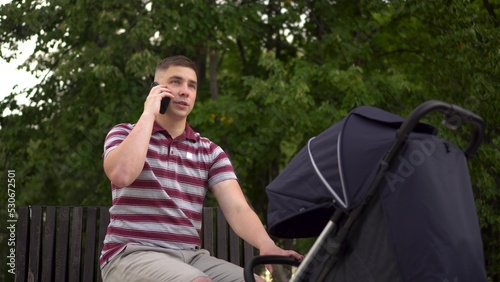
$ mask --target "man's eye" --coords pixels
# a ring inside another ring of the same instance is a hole
[[[173,84],[177,84],[181,83],[177,80],[174,80],[170,82]]]
[[[188,86],[191,87],[189,88],[196,89],[196,85],[192,84]]]

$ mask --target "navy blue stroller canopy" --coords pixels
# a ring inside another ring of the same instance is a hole
[[[335,209],[347,211],[352,209],[365,199],[369,186],[375,175],[379,163],[394,141],[396,130],[401,126],[403,119],[398,116],[373,107],[364,106],[355,109],[347,116],[317,136],[310,139],[306,146],[299,152],[278,177],[273,180],[266,189],[269,198],[268,215],[268,229],[271,235],[283,238],[297,238],[317,236],[323,229],[326,223]],[[425,124],[418,124],[414,131],[432,135],[436,135],[437,131],[433,126]],[[432,145],[422,141],[422,153],[428,151]]]
[[[408,119],[368,106],[356,108],[344,118],[317,136],[310,139],[289,164],[266,188],[269,200],[267,221],[269,234],[282,238],[319,237],[300,266],[293,281],[486,281],[481,234],[469,176],[467,159],[477,150],[484,134],[483,124],[481,118],[459,107],[438,101],[428,101],[414,110]],[[436,109],[445,113],[445,121],[448,127],[454,129],[462,123],[471,123],[476,129],[473,140],[465,152],[449,142],[437,136],[437,129],[430,125],[418,122],[424,115]],[[252,268],[259,258],[255,258],[245,269],[250,277]],[[272,259],[263,257],[261,262],[272,263]],[[286,265],[294,262],[280,261]]]

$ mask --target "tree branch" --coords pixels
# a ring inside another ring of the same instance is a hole
[[[243,45],[240,39],[236,39],[236,41],[239,53],[240,53],[240,55],[243,65],[245,65],[247,61],[247,60],[244,49]]]
[[[495,13],[493,6],[489,2],[489,0],[483,0],[483,4],[485,8],[488,12],[488,13],[493,19],[494,23],[494,27],[498,27],[500,25]]]
[[[217,56],[215,47],[211,47],[209,51],[209,72],[210,76],[209,77],[210,83],[210,87],[211,99],[213,100],[217,100],[218,96],[217,77],[216,79],[217,73]]]
[[[411,53],[416,55],[420,57],[426,61],[428,61],[428,59],[422,54],[425,53],[419,50],[407,49],[397,49],[397,50],[376,54],[375,53],[375,57],[381,57],[399,53]]]

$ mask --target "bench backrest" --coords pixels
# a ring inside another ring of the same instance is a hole
[[[99,207],[93,206],[81,207],[51,206],[23,206],[19,207],[16,235],[16,281],[102,281],[99,265],[99,258],[109,219],[109,207]],[[202,242],[202,247],[208,250],[214,256],[242,266],[254,256],[254,248],[239,238],[229,226],[222,213],[220,208],[205,207],[203,211]]]

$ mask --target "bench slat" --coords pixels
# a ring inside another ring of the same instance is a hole
[[[72,210],[71,231],[70,234],[70,254],[69,281],[80,281],[80,273],[81,257],[82,249],[81,251],[82,235],[83,209],[82,207],[74,207]]]
[[[95,267],[96,247],[96,240],[98,237],[96,238],[97,230],[96,231],[97,219],[97,209],[94,207],[88,207],[87,210],[86,234],[85,239],[86,243],[85,248],[84,262],[83,273],[83,281],[94,281],[93,275],[95,271]]]
[[[204,207],[203,210],[203,223],[202,230],[203,228],[202,237],[202,246],[210,252],[210,254],[215,254],[214,241],[214,222],[213,218],[214,216],[213,209],[211,208]]]
[[[41,254],[41,244],[42,232],[41,234],[42,226],[42,207],[36,206],[31,209],[32,214],[30,230],[29,265],[28,280],[35,279],[33,280],[38,280],[40,276]]]
[[[56,236],[57,240],[56,245],[56,251],[55,258],[56,256],[55,267],[55,273],[56,281],[67,281],[67,273],[68,253],[69,223],[69,215],[70,211],[69,207],[60,207],[59,209]]]
[[[227,226],[227,222],[223,214],[221,209],[217,209],[216,212],[216,247],[217,251],[216,256],[217,257],[224,260],[228,260],[228,255],[227,244],[224,242],[227,242],[227,233],[228,235]]]
[[[97,282],[102,282],[102,278],[99,263],[99,259],[100,253],[103,247],[103,243],[106,235],[107,227],[109,225],[110,219],[109,211],[109,207],[100,207],[99,209],[100,211],[99,236],[97,256],[96,261],[97,259],[96,266],[96,272]]]
[[[19,207],[17,224],[16,237],[16,282],[22,282],[27,281],[27,277],[28,253],[27,253],[29,246],[29,234],[30,210],[28,206]]]
[[[56,207],[51,206],[46,208],[45,217],[45,222],[44,235],[42,255],[43,255],[42,266],[42,281],[54,281],[54,270],[53,272],[54,258],[55,244],[56,236],[55,232],[56,228]]]
[[[231,229],[230,228],[229,233],[228,247],[229,249],[229,261],[234,264],[239,265],[241,265],[240,246],[240,239],[238,235]]]

